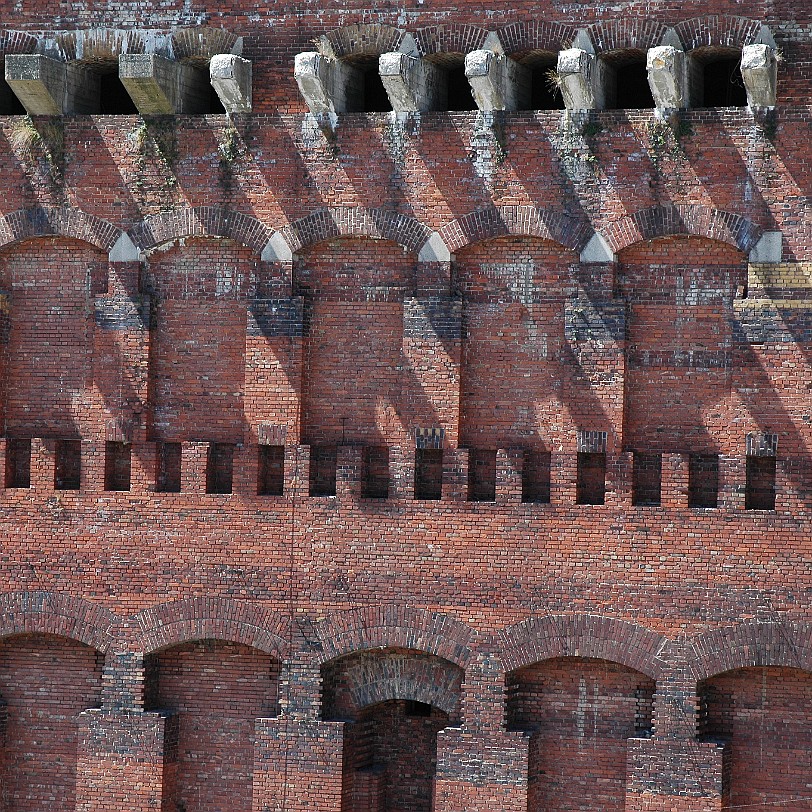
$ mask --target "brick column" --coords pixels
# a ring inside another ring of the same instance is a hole
[[[662,461],[662,472],[661,503],[663,507],[678,510],[686,510],[688,503],[689,469],[688,455],[678,454],[663,454]]]
[[[174,718],[165,713],[147,713],[131,710],[107,711],[99,709],[85,711],[80,717],[76,786],[76,812],[154,812],[160,808],[164,784],[171,770],[166,768],[166,762],[171,760],[173,722]]]
[[[338,446],[337,453],[336,495],[341,498],[360,499],[362,491],[362,448],[357,446]]]
[[[522,476],[524,461],[524,449],[518,448],[516,449],[501,449],[497,450],[496,471],[496,504],[519,504],[522,499]]]
[[[459,449],[445,448],[443,452],[443,469],[442,496],[443,500],[465,502],[468,498],[468,471],[469,449]]]
[[[172,768],[177,756],[177,717],[167,712],[143,712],[143,655],[136,653],[107,653],[103,673],[102,708],[85,711],[80,717],[77,759],[76,812],[153,812],[160,808],[165,785],[171,778]]]
[[[744,510],[745,504],[746,476],[746,462],[744,456],[721,455],[719,461],[719,507],[728,510]]]
[[[467,667],[462,704],[462,727],[447,727],[437,735],[437,768],[434,791],[434,812],[491,812],[498,809],[502,812],[526,812],[529,747],[529,738],[522,732],[507,732],[504,728],[504,712],[505,704],[504,679],[500,665],[495,658],[482,655]]]
[[[696,739],[698,702],[695,679],[687,667],[679,665],[682,653],[678,644],[670,644],[667,651],[660,653],[662,660],[676,664],[657,680],[657,690],[655,695],[653,736],[647,739],[635,738],[629,740],[627,754],[626,795],[625,812],[722,812],[726,791],[724,776],[729,751],[726,746],[715,742],[701,742]]]
[[[206,492],[206,473],[209,442],[182,442],[181,480],[181,492],[185,493],[202,494]]]

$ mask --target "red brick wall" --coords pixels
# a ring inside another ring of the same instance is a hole
[[[25,812],[52,808],[73,809],[76,799],[76,779],[77,745],[80,726],[79,714],[89,708],[98,707],[101,702],[102,657],[91,648],[67,639],[48,635],[18,635],[0,641],[0,694],[5,704],[6,720],[2,756],[3,810]]]
[[[729,807],[786,804],[797,810],[812,810],[812,801],[797,780],[797,776],[810,774],[812,766],[812,746],[806,710],[812,690],[812,677],[808,672],[790,668],[748,668],[729,672],[705,681],[700,685],[700,694],[706,711],[699,730],[708,738],[722,738],[730,741],[729,769],[730,775]]]
[[[528,791],[529,808],[563,812],[578,810],[624,812],[627,740],[648,730],[651,723],[654,682],[640,673],[611,662],[591,659],[566,658],[549,660],[511,674],[508,679],[508,723],[511,728],[530,732]]]
[[[278,665],[270,656],[244,645],[214,641],[200,641],[171,648],[152,656],[147,668],[146,703],[148,709],[167,709],[177,714],[177,731],[176,756],[164,759],[175,762],[165,783],[162,808],[168,812],[201,812],[222,807],[238,812],[250,812],[252,803],[251,778],[253,771],[253,748],[255,720],[260,717],[274,716],[277,712]]]

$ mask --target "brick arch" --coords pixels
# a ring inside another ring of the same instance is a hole
[[[614,51],[632,49],[645,51],[662,43],[663,39],[668,30],[667,26],[655,20],[633,17],[612,21],[603,21],[592,24],[587,29],[597,54]]]
[[[328,41],[336,57],[343,58],[358,56],[377,56],[381,54],[399,50],[405,35],[405,31],[381,23],[350,24],[327,32],[323,35]]]
[[[72,207],[34,207],[15,211],[0,218],[0,247],[31,238],[46,236],[61,236],[83,241],[108,253],[122,235],[122,231],[112,224],[99,218]]]
[[[499,636],[500,655],[506,673],[548,659],[563,657],[578,657],[608,660],[635,670],[655,680],[665,672],[666,664],[659,656],[668,641],[661,635],[637,624],[604,616],[602,615],[566,615],[534,616],[500,631]]]
[[[762,26],[759,21],[737,16],[727,15],[710,15],[692,18],[678,23],[674,29],[685,50],[688,51],[705,46],[742,48],[746,45],[755,43],[760,35]]]
[[[419,29],[414,34],[421,56],[439,55],[449,53],[459,53],[466,54],[472,51],[482,49],[488,36],[488,30],[479,26],[463,24],[449,24],[432,26]]]
[[[431,705],[445,712],[451,717],[458,715],[460,709],[461,685],[464,674],[461,666],[435,656],[428,657],[412,651],[378,649],[346,655],[326,664],[322,672],[327,683],[340,673],[341,682],[347,685],[350,697],[356,710],[392,700],[412,700]]]
[[[290,224],[279,231],[294,252],[301,251],[325,240],[355,236],[389,240],[399,244],[408,250],[418,253],[431,237],[432,233],[428,227],[414,218],[387,209],[371,208],[332,207],[320,209]]]
[[[569,25],[534,19],[516,22],[498,29],[497,33],[500,41],[506,53],[510,55],[519,56],[531,51],[542,51],[554,54],[570,47],[576,35],[576,29]]]
[[[239,49],[239,37],[235,34],[226,30],[210,26],[199,25],[174,31],[171,36],[173,54],[176,59],[197,62],[201,64],[207,63],[216,54],[238,53]]]
[[[787,621],[764,623],[744,623],[712,630],[696,636],[688,642],[686,654],[693,673],[698,681],[740,668],[773,666],[797,668],[812,672],[812,623]]]
[[[140,250],[145,251],[171,241],[191,236],[228,238],[261,254],[272,236],[272,232],[264,223],[249,215],[228,209],[204,206],[177,210],[149,217],[129,231],[129,235],[133,242]]]
[[[465,669],[472,656],[471,644],[474,632],[467,624],[441,613],[397,605],[379,605],[359,608],[333,614],[316,624],[314,629],[320,649],[318,660],[319,665],[349,654],[377,648],[401,648],[435,655]]]
[[[117,617],[105,608],[77,597],[56,593],[39,591],[35,592],[12,592],[0,596],[0,637],[22,634],[50,634],[77,641],[102,652],[110,651],[115,643],[113,630],[117,623]]]
[[[144,53],[147,49],[147,35],[141,31],[126,30],[106,28],[94,28],[58,32],[54,38],[56,46],[65,61],[76,61],[87,64],[113,62],[121,53]]]
[[[685,235],[702,237],[723,242],[735,247],[745,253],[750,253],[762,235],[762,229],[749,220],[739,215],[696,204],[680,204],[664,206],[656,206],[633,213],[607,226],[602,233],[612,250],[616,253],[638,242],[669,236]]]
[[[141,650],[147,654],[173,646],[196,640],[213,639],[244,644],[270,654],[279,660],[283,659],[288,647],[286,639],[287,621],[274,611],[252,603],[220,598],[194,597],[158,605],[142,611],[134,616],[137,639]]]
[[[34,53],[38,43],[37,38],[26,32],[11,30],[0,31],[0,54],[25,54]]]
[[[591,227],[559,212],[526,205],[522,206],[491,206],[473,211],[445,225],[439,233],[451,251],[455,251],[473,243],[505,236],[529,236],[553,241],[579,254],[593,234]]]

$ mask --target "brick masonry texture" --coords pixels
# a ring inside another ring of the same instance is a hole
[[[741,808],[812,812],[812,608],[812,9],[806,0],[453,3],[448,0],[304,3],[178,0],[110,3],[0,0],[2,58],[40,53],[101,75],[104,94],[115,88],[117,56],[164,43],[168,54],[205,74],[211,56],[239,51],[253,65],[252,113],[142,116],[132,112],[26,118],[0,80],[0,661],[0,812],[719,812]],[[543,83],[559,52],[588,39],[605,65],[642,64],[647,49],[676,40],[700,66],[768,38],[766,25],[780,52],[776,108],[696,107],[661,116],[652,109],[370,112],[314,118],[294,80],[295,55],[317,49],[373,80],[377,56],[401,48],[461,77],[465,54],[495,42]]]

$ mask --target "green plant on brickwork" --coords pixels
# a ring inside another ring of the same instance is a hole
[[[132,185],[137,191],[143,191],[151,185],[158,193],[161,211],[166,211],[174,209],[174,201],[169,197],[178,184],[174,171],[174,165],[178,157],[176,129],[173,117],[164,116],[145,119],[131,134],[131,139],[136,148],[135,175]],[[162,162],[166,168],[159,180],[148,183],[149,167],[157,162],[158,166]]]
[[[64,174],[65,162],[64,139],[64,127],[60,119],[50,119],[39,121],[37,127],[27,114],[12,125],[9,139],[12,149],[25,160],[38,164],[48,180],[52,193],[60,202],[64,202]]]
[[[600,134],[603,130],[601,122],[594,120],[589,120],[582,125],[581,134],[585,139],[593,137]]]
[[[223,137],[218,146],[221,167],[228,167],[237,161],[241,154],[240,145],[240,134],[231,122],[223,132]]]

